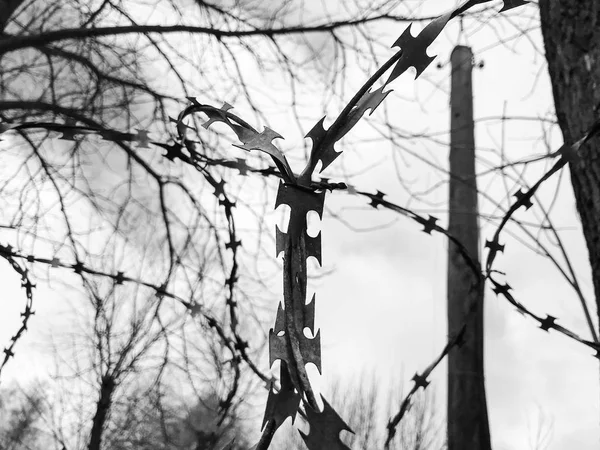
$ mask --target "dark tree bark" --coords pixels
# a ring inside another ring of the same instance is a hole
[[[476,308],[468,320],[462,346],[451,350],[448,356],[448,397],[447,416],[449,450],[491,450],[484,377],[483,350],[483,283],[478,283],[477,277],[461,255],[456,245],[449,241],[448,258],[447,312],[449,336],[457,335],[472,307]],[[450,210],[448,231],[462,243],[472,259],[478,263],[479,239],[477,187],[476,181],[472,86],[472,53],[469,47],[457,46],[451,54],[452,73],[451,86],[451,131],[449,205]]]
[[[596,0],[539,0],[542,30],[557,117],[565,142],[571,143],[579,139],[599,115],[600,101],[600,2]],[[569,164],[572,184],[590,260],[598,315],[600,316],[600,140],[594,139],[580,148],[580,157]]]
[[[88,446],[88,450],[101,450],[102,437],[106,422],[109,410],[111,409],[112,398],[116,385],[115,381],[109,374],[102,377],[100,389],[100,396],[96,408],[96,412],[93,419],[92,428],[90,436],[90,440]]]

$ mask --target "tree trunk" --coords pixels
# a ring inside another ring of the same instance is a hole
[[[100,396],[97,403],[96,412],[93,419],[92,428],[90,436],[90,440],[88,446],[88,450],[100,450],[101,446],[102,438],[108,413],[110,409],[112,401],[112,396],[116,386],[115,380],[110,376],[106,375],[102,377],[100,389]]]
[[[483,350],[483,283],[476,284],[477,279],[453,243],[449,241],[447,290],[448,300],[447,310],[449,335],[455,335],[463,324],[469,309],[474,302],[477,308],[467,323],[463,346],[450,350],[448,357],[448,404],[447,408],[448,440],[448,450],[491,450],[484,379]],[[449,232],[461,242],[474,260],[478,262],[479,246],[479,237],[474,135],[472,85],[472,53],[469,47],[457,46],[451,54],[452,75],[451,84],[451,130],[449,208]]]
[[[565,142],[571,143],[580,138],[598,116],[600,108],[600,2],[596,0],[539,0],[542,30],[557,117]],[[590,261],[597,308],[597,314],[600,319],[600,140],[594,139],[580,148],[580,157],[569,164],[576,205],[581,221]]]

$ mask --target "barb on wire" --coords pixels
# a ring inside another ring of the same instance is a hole
[[[324,408],[321,412],[313,410],[309,405],[306,409],[307,421],[310,427],[308,435],[300,432],[301,436],[309,450],[323,450],[327,449],[336,450],[351,450],[341,441],[339,436],[342,431],[348,431],[354,433],[351,429],[325,399],[322,397]]]
[[[415,395],[419,388],[425,390],[430,383],[427,379],[433,371],[445,357],[449,354],[450,350],[456,346],[460,347],[464,341],[464,336],[466,329],[466,320],[457,334],[448,340],[447,344],[435,360],[426,368],[422,374],[416,373],[412,379],[414,385],[402,401],[398,412],[389,421],[387,425],[387,435],[385,445],[387,449],[395,436],[397,427],[407,412],[410,410],[412,397]],[[471,305],[467,315],[468,318],[474,311],[474,305]]]

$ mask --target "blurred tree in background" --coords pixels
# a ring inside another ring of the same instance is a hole
[[[219,425],[218,399],[214,393],[208,393],[201,396],[196,404],[182,398],[175,392],[163,393],[163,399],[155,395],[150,396],[143,390],[126,393],[114,401],[111,423],[104,432],[103,447],[119,450],[197,450],[223,448],[235,438],[235,444],[231,449],[246,449],[250,446],[240,422],[234,413],[230,415],[225,422]],[[62,448],[70,448],[68,442],[72,436],[53,433],[59,430],[54,422],[60,422],[68,418],[61,415],[69,412],[65,410],[57,414],[58,409],[52,403],[52,391],[40,384],[31,384],[24,388],[11,387],[0,390],[0,416],[2,423],[0,430],[0,447],[4,450]],[[85,435],[84,439],[80,444],[85,445]]]
[[[14,450],[28,448],[40,448],[43,443],[42,434],[39,427],[44,409],[44,405],[45,393],[40,389],[31,389],[30,392],[25,392],[13,387],[14,388],[3,388],[0,392],[0,447],[4,450]]]

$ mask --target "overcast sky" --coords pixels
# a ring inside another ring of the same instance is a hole
[[[415,371],[420,372],[434,360],[446,343],[446,240],[440,235],[427,236],[414,221],[368,207],[365,199],[335,192],[327,195],[327,208],[340,214],[357,229],[389,224],[385,228],[357,233],[327,213],[321,226],[324,268],[334,272],[315,284],[317,327],[321,327],[323,379],[357,376],[366,369],[376,369],[384,381],[403,379],[407,388]],[[485,299],[485,355],[486,385],[493,449],[532,449],[541,417],[551,426],[552,438],[546,449],[597,449],[600,442],[600,408],[599,365],[589,349],[555,332],[542,332],[533,320],[521,316],[506,300],[496,297],[488,287]],[[497,40],[516,35],[508,20],[498,21],[495,31],[485,26],[466,34],[460,43],[472,46],[477,62],[484,61],[484,68],[474,70],[475,119],[507,115],[549,118],[552,112],[552,96],[543,58],[536,54],[533,48],[543,49],[541,33],[516,9],[511,22],[530,29],[525,37],[500,45]],[[550,314],[558,318],[560,323],[586,338],[590,338],[576,295],[552,264],[505,233],[501,239],[507,250],[497,258],[496,268],[504,271],[517,299],[538,315]],[[450,51],[457,42],[458,23],[452,24],[428,52],[439,56],[423,77],[413,82],[414,74],[408,71],[391,85],[394,91],[385,102],[391,116],[406,129],[416,132],[447,132],[449,123],[447,95]],[[377,165],[351,182],[365,191],[381,190],[394,202],[406,206],[408,197],[398,178],[412,181],[411,190],[424,191],[444,179],[444,175],[408,156],[395,166],[390,148],[365,145],[358,150],[344,153],[344,166],[348,172],[358,172],[374,161]],[[552,215],[593,310],[593,297],[589,266],[567,171],[542,187],[539,198],[548,205],[560,186]],[[542,141],[547,138],[555,151],[562,142],[557,131],[531,121],[506,121],[504,147],[509,158],[520,159],[546,151]],[[45,370],[39,359],[26,356],[41,339],[37,330],[44,315],[56,314],[61,293],[41,288],[36,293],[36,315],[31,322],[31,331],[19,346],[18,358],[11,362],[3,376],[5,382],[26,369],[32,373]],[[7,342],[17,323],[22,296],[16,276],[3,266],[2,273],[5,299],[0,320],[0,342]],[[498,151],[502,144],[502,129],[499,121],[488,120],[477,123],[478,171],[489,168],[485,161],[499,162]],[[448,148],[415,138],[406,142],[407,148],[447,167]],[[425,196],[434,206],[414,202],[410,206],[441,218],[445,227],[446,184],[442,184]],[[300,137],[287,115],[270,116],[268,125],[287,138],[282,148],[292,148]],[[489,175],[479,181],[479,189],[508,205],[502,178]],[[434,372],[430,387],[436,391],[440,409],[445,410],[445,361]],[[444,12],[448,1],[428,0],[425,7],[414,14],[438,14]],[[404,29],[404,25],[387,26],[378,30],[390,44]],[[518,211],[516,218],[533,222],[539,221],[540,213],[534,209]],[[543,162],[527,171],[525,178],[531,185],[545,168]],[[493,235],[495,224],[482,220],[481,243]],[[372,131],[368,123],[362,123],[352,132],[368,137]],[[481,197],[481,210],[488,215],[496,211]],[[279,210],[266,218],[273,226],[281,220]],[[317,110],[313,120],[305,120],[305,132],[320,118]],[[337,162],[322,175],[335,178]],[[365,78],[358,72],[352,83],[359,85]],[[374,122],[384,112],[382,107],[373,116]],[[519,189],[509,180],[510,193]],[[447,134],[439,134],[439,140],[448,141]],[[526,5],[530,14],[537,7]],[[233,147],[231,156],[240,156]],[[421,101],[406,101],[407,96]]]

